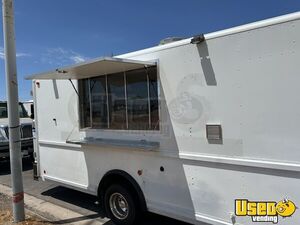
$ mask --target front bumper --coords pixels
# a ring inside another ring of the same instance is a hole
[[[22,157],[25,157],[33,153],[33,138],[25,138],[27,139],[22,139],[21,143],[21,147]],[[10,155],[9,150],[9,141],[0,141],[0,160],[6,159],[9,158]]]

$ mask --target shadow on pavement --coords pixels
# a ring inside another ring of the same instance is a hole
[[[101,210],[99,206],[98,204],[97,206],[97,197],[81,192],[64,187],[60,186],[58,186],[41,193],[44,196],[48,196],[73,205],[79,206],[93,212],[100,213],[100,215],[103,214],[100,210]]]
[[[140,225],[189,225],[189,224],[178,221],[165,217],[149,213],[145,217],[141,222]],[[64,220],[52,221],[49,223],[54,224],[68,224],[85,221],[86,220],[98,219],[100,215],[96,214],[92,214],[94,215],[83,216],[69,219]],[[108,222],[104,222],[103,225],[116,225],[111,221],[106,221]]]
[[[97,214],[92,214],[94,215],[83,216],[69,219],[56,221],[52,221],[49,223],[54,224],[71,224],[76,222],[80,222],[86,220],[96,219],[100,216]]]

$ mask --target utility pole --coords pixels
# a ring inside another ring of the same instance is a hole
[[[18,86],[16,64],[16,55],[15,38],[14,23],[13,0],[2,0],[3,12],[3,23],[4,45],[6,76],[7,101],[8,109],[9,131],[10,160],[12,184],[12,192],[13,216],[14,222],[20,222],[25,220],[24,203],[23,181],[22,174],[22,161],[21,152],[20,129],[19,107],[18,90]]]

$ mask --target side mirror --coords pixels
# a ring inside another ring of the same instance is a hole
[[[34,106],[32,103],[30,106],[31,115],[30,113],[30,118],[33,119],[34,119]]]

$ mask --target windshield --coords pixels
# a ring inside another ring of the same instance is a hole
[[[8,116],[8,114],[7,103],[2,102],[1,104],[0,102],[0,117],[1,119],[9,117]],[[19,103],[19,114],[20,118],[28,118],[28,116],[27,112],[24,107],[22,103]]]

